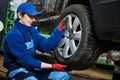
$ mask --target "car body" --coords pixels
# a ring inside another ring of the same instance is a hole
[[[96,0],[98,1],[94,0],[52,0],[52,3],[51,1],[51,0],[49,2],[49,6],[48,4],[44,5],[45,6],[47,5],[47,8],[46,6],[44,12],[45,11],[48,13],[44,15],[46,15],[50,17],[53,16],[60,15],[65,8],[74,4],[81,4],[90,8],[90,15],[92,20],[92,24],[96,35],[99,39],[104,40],[111,40],[115,41],[113,40],[117,41],[120,40],[119,35],[120,37],[119,28],[119,23],[120,19],[119,21],[120,17],[119,19],[120,15],[119,16],[120,12],[120,6],[119,8],[120,1],[118,0]],[[51,14],[53,15],[50,15]]]
[[[73,69],[85,69],[92,65],[97,59],[100,55],[102,53],[107,52],[112,49],[119,50],[120,35],[119,31],[120,25],[119,21],[120,17],[120,5],[119,7],[120,1],[118,0],[54,0],[47,2],[50,4],[46,4],[43,6],[46,6],[43,11],[44,11],[50,14],[51,13],[53,14],[48,17],[59,15],[61,16],[57,18],[61,20],[65,17],[69,17],[71,19],[71,23],[69,20],[68,25],[68,26],[72,26],[66,29],[64,36],[64,38],[60,41],[55,49],[55,55],[58,62],[65,64],[70,64]],[[75,32],[74,28],[77,24],[78,26]],[[74,66],[78,65],[77,66],[77,67]]]

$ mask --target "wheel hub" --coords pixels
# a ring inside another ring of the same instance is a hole
[[[61,56],[65,58],[68,58],[75,54],[76,51],[79,45],[82,33],[81,34],[82,29],[80,25],[81,25],[79,18],[75,15],[74,14],[70,14],[66,16],[69,18],[68,21],[67,27],[64,33],[64,35],[62,39],[60,41],[58,45],[58,51]]]
[[[72,40],[74,36],[73,34],[73,30],[71,28],[69,31],[69,39]]]

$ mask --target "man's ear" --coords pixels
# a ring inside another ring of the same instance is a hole
[[[23,17],[22,16],[20,12],[16,13],[18,14],[18,17],[19,19]]]

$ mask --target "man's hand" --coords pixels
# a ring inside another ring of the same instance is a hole
[[[58,25],[58,29],[61,31],[66,29],[67,28],[68,18],[69,17],[65,17]]]
[[[61,71],[66,71],[66,68],[67,66],[56,63],[52,65],[52,69],[58,70]]]

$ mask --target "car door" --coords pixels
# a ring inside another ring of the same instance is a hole
[[[112,40],[110,41],[114,40],[115,41],[120,40],[120,36],[119,38],[120,34],[120,0],[90,0],[92,8],[93,17],[94,23],[95,27],[94,25],[95,31],[96,33],[98,38],[104,40]]]

